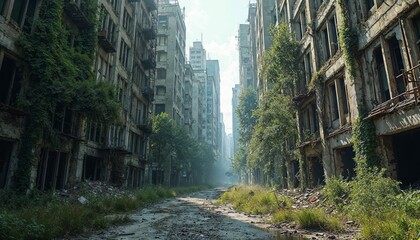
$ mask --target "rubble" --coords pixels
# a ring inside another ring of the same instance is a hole
[[[74,186],[70,188],[56,191],[56,194],[61,197],[72,200],[76,200],[85,205],[88,201],[89,197],[104,196],[114,197],[118,197],[127,194],[127,190],[123,188],[114,186],[108,183],[99,181],[93,181],[85,180],[87,181],[80,182]]]

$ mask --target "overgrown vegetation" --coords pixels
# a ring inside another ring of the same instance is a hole
[[[85,195],[89,202],[86,204],[80,204],[80,202],[63,199],[56,196],[47,194],[40,195],[35,192],[31,196],[15,195],[11,192],[0,192],[0,239],[8,240],[11,239],[52,239],[69,235],[74,235],[93,230],[103,229],[112,225],[125,223],[132,220],[126,214],[138,209],[157,202],[163,199],[174,197],[181,194],[198,191],[206,188],[206,186],[177,188],[170,189],[156,186],[151,186],[139,190],[128,192],[121,196],[106,196],[102,195],[98,196],[90,195]]]
[[[152,134],[150,138],[151,148],[151,153],[152,161],[157,164],[158,168],[168,172],[173,174],[175,172],[179,175],[183,172],[185,172],[188,178],[193,180],[195,184],[209,183],[209,179],[213,169],[216,158],[215,154],[211,146],[205,143],[199,142],[192,138],[185,130],[185,129],[178,125],[171,119],[167,113],[162,113],[152,118]],[[169,177],[164,184],[171,184],[171,186],[176,186],[180,183],[175,182],[171,183]]]
[[[17,168],[15,174],[16,189],[21,192],[25,192],[29,187],[31,164],[36,164],[40,143],[44,141],[58,145],[60,140],[53,129],[51,120],[58,108],[73,110],[80,119],[84,119],[88,116],[94,120],[105,124],[113,122],[118,116],[119,104],[116,100],[113,88],[109,85],[104,83],[96,83],[91,67],[93,63],[93,57],[97,40],[96,34],[97,12],[98,8],[96,4],[90,1],[84,1],[82,7],[92,27],[81,29],[74,42],[69,40],[74,33],[67,29],[62,18],[65,0],[47,0],[42,2],[39,13],[33,24],[33,31],[23,34],[19,42],[25,60],[29,67],[29,89],[19,102],[20,107],[30,113],[28,117],[19,152]]]
[[[319,209],[305,209],[297,210],[291,208],[293,202],[290,198],[278,194],[272,190],[258,186],[242,186],[238,185],[231,188],[218,199],[218,203],[228,204],[232,204],[235,209],[242,212],[256,214],[272,214],[271,222],[275,224],[295,221],[301,229],[313,229],[330,231],[334,232],[338,232],[343,230],[340,220],[336,217],[328,215]]]
[[[241,149],[235,157],[234,165],[245,173],[260,168],[267,177],[266,182],[258,182],[261,184],[280,185],[287,187],[289,181],[282,174],[286,165],[290,164],[291,160],[297,157],[291,149],[290,145],[293,145],[296,138],[297,130],[295,116],[295,111],[291,98],[295,91],[295,86],[299,85],[302,73],[302,67],[299,61],[300,49],[299,43],[291,32],[286,24],[281,24],[271,29],[271,33],[273,37],[273,42],[272,46],[265,54],[263,60],[261,77],[264,81],[264,92],[257,96],[256,92],[252,90],[244,90],[240,99],[240,103],[237,111],[239,120],[241,140],[240,143]]]
[[[420,213],[420,191],[402,191],[399,187],[399,183],[385,176],[383,172],[378,172],[368,171],[362,175],[358,175],[356,179],[349,182],[339,179],[328,179],[323,192],[330,204],[338,209],[340,213],[348,216],[354,219],[361,224],[361,234],[364,239],[417,239],[420,232],[420,223],[419,219]]]
[[[273,191],[262,187],[254,185],[254,186],[239,185],[231,188],[227,191],[219,198],[217,202],[221,204],[231,203],[236,210],[247,213],[256,214],[271,214],[277,211],[278,209],[290,207],[292,203],[291,199],[284,196],[280,196]]]

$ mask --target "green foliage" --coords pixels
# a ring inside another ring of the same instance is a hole
[[[302,75],[302,67],[298,57],[301,54],[300,49],[301,48],[300,44],[296,39],[294,34],[289,29],[288,24],[283,23],[275,27],[271,28],[271,34],[273,37],[273,43],[269,50],[263,55],[262,74],[262,78],[265,79],[269,86],[276,85],[280,89],[288,93],[292,93],[295,86]]]
[[[119,105],[116,100],[113,88],[105,83],[97,84],[91,69],[97,39],[95,26],[97,22],[97,5],[90,1],[83,1],[82,7],[92,26],[81,30],[73,46],[70,43],[68,36],[75,34],[65,28],[63,18],[64,0],[44,0],[41,5],[38,17],[33,24],[33,31],[23,34],[19,41],[24,58],[28,65],[30,74],[29,90],[19,101],[20,107],[30,112],[19,152],[17,169],[15,173],[16,181],[16,189],[21,192],[25,192],[29,186],[31,164],[36,164],[37,148],[39,143],[47,137],[51,138],[55,135],[51,125],[51,117],[58,105],[74,111],[82,118],[87,116],[106,124],[115,121],[118,115]]]
[[[254,133],[251,139],[250,146],[252,150],[249,154],[248,162],[248,166],[253,167],[259,166],[263,168],[265,173],[267,173],[274,180],[274,170],[277,166],[280,170],[284,165],[284,160],[280,161],[277,159],[282,158],[286,160],[290,160],[291,156],[287,156],[290,154],[285,147],[286,143],[293,137],[296,136],[296,122],[294,116],[294,110],[289,96],[279,94],[278,89],[270,89],[263,97],[258,108],[254,113],[254,115],[258,120],[254,128]],[[283,171],[277,171],[280,173]]]
[[[355,152],[355,161],[357,165],[357,170],[358,174],[362,174],[367,171],[379,167],[379,158],[377,155],[375,150],[377,145],[376,136],[376,129],[374,124],[372,120],[364,119],[363,115],[357,119],[353,124],[353,128],[352,137],[353,148]]]
[[[241,145],[246,146],[248,145],[253,133],[253,129],[256,123],[256,119],[253,113],[257,109],[258,105],[258,99],[257,92],[251,88],[247,88],[240,95],[239,100],[239,104],[236,111],[238,115],[239,123],[239,132],[240,138],[239,140]]]
[[[350,17],[348,11],[349,8],[346,3],[346,0],[338,0],[338,5],[339,3],[341,9],[340,13],[342,21],[340,22],[339,29],[339,44],[343,50],[344,56],[346,63],[346,67],[352,78],[355,78],[356,74],[356,57],[358,50],[358,35],[355,29],[351,27]]]
[[[351,182],[350,200],[351,198],[349,214],[355,217],[366,216],[374,217],[375,216],[379,217],[392,212],[395,207],[397,207],[397,201],[396,197],[399,192],[398,182],[387,177],[385,177],[383,172],[367,172],[362,175],[358,175],[355,180]]]
[[[330,215],[328,215],[319,209],[302,209],[294,213],[295,217],[294,218],[300,227],[304,229],[318,229],[335,232],[339,232],[343,230],[343,228],[338,219]]]
[[[350,187],[349,182],[348,182],[341,178],[337,178],[333,177],[326,180],[326,184],[322,190],[322,195],[324,195],[329,203],[334,206],[341,210],[343,210],[343,209],[348,202],[349,198],[350,191]]]
[[[2,191],[0,197],[0,239],[10,240],[21,239],[53,239],[71,235],[80,234],[87,231],[103,229],[113,225],[123,224],[131,220],[125,215],[119,215],[115,216],[115,214],[128,213],[151,204],[156,203],[163,199],[173,197],[179,194],[183,194],[198,191],[208,188],[208,186],[199,186],[169,189],[161,187],[152,186],[130,192],[120,196],[97,196],[89,194],[85,196],[89,201],[87,204],[83,205],[76,201],[68,201],[49,194],[45,195],[40,195],[36,193],[27,196],[11,194],[5,198]]]
[[[205,143],[198,142],[189,135],[185,130],[185,129],[179,126],[171,119],[167,113],[162,113],[152,118],[152,134],[150,138],[152,160],[159,165],[157,166],[162,169],[171,169],[179,172],[184,171],[188,174],[190,173],[195,175],[194,178],[200,183],[207,181],[216,160],[215,154],[211,146]]]
[[[258,186],[245,186],[239,185],[231,188],[220,197],[217,202],[221,204],[231,203],[235,209],[246,213],[257,214],[268,214],[273,213],[280,208],[290,207],[292,203],[292,200],[284,196],[275,195],[274,191]]]

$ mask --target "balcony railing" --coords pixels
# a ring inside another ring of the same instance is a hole
[[[152,133],[152,126],[150,124],[146,123],[141,123],[137,125],[139,129],[143,131],[146,135],[148,135]]]
[[[107,33],[107,31],[102,31],[98,32],[98,42],[101,47],[108,53],[112,53],[116,52],[116,50],[114,46],[114,44]]]
[[[146,7],[149,11],[153,11],[157,10],[157,5],[156,0],[144,0]]]
[[[66,4],[64,9],[66,13],[67,16],[71,19],[74,24],[80,28],[87,28],[92,26],[91,24],[85,15],[80,6],[80,0],[68,0]]]
[[[396,82],[401,80],[407,90],[378,105],[371,110],[367,118],[373,118],[384,114],[393,112],[395,110],[403,108],[409,106],[413,104],[418,105],[420,96],[420,63],[412,68],[406,71],[399,75],[395,78]]]
[[[142,95],[150,102],[152,102],[154,98],[154,92],[152,88],[147,85],[144,85],[144,86],[142,90]]]
[[[146,40],[151,40],[156,39],[157,35],[157,33],[156,28],[152,27],[147,27],[149,28],[144,28],[143,31],[144,36]]]
[[[151,69],[156,68],[156,60],[153,55],[151,55],[151,54],[147,56],[141,60],[141,62],[145,70],[147,70]]]

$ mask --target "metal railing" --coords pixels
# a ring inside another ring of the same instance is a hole
[[[402,81],[405,88],[404,92],[399,93],[398,95],[394,96],[390,99],[379,104],[370,111],[368,118],[371,118],[375,116],[380,115],[386,112],[389,112],[407,105],[413,104],[418,105],[420,94],[420,62],[419,64],[403,72],[399,75],[395,77],[395,82],[398,87],[398,81]]]

